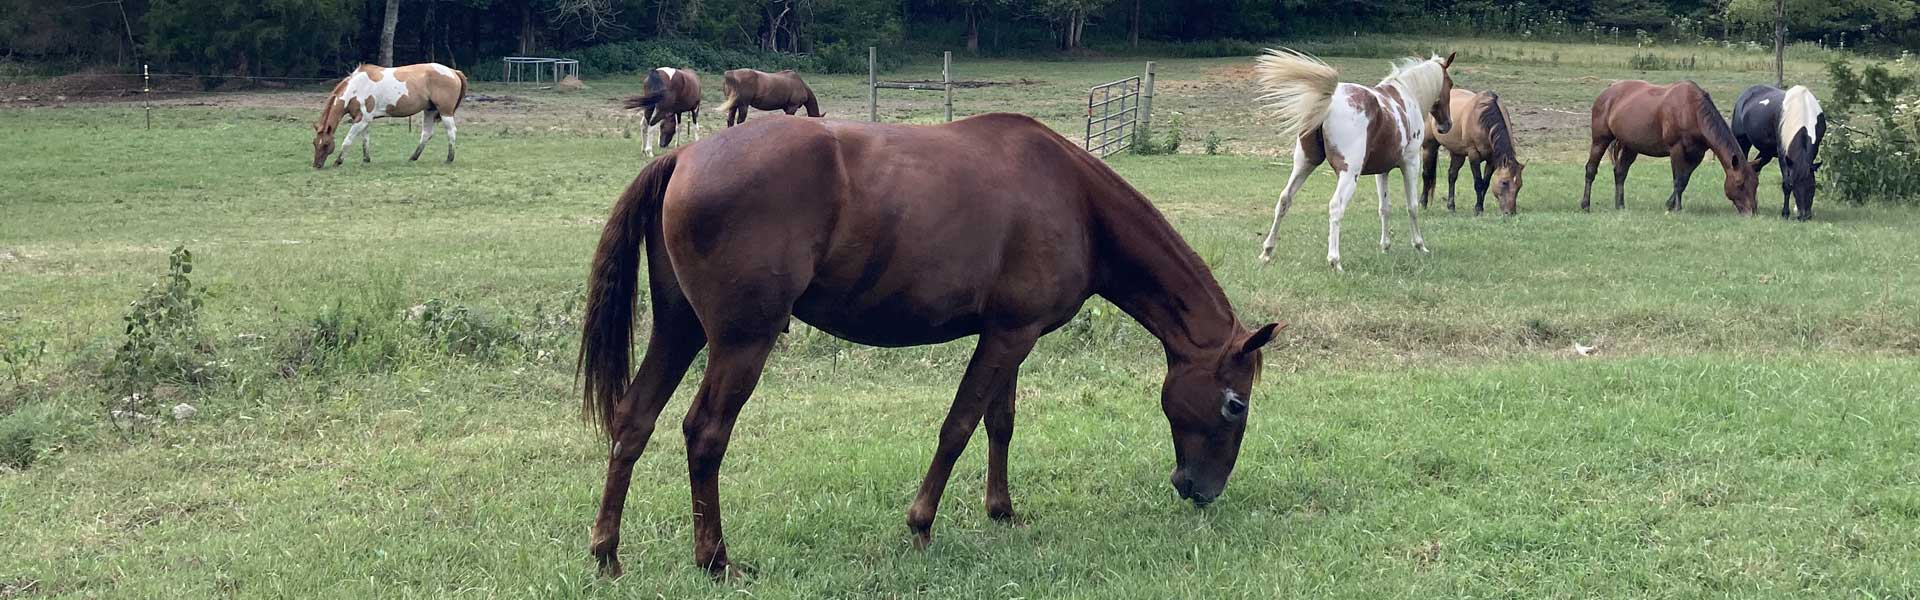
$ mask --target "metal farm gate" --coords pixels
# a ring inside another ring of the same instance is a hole
[[[1101,158],[1132,148],[1136,138],[1150,130],[1154,64],[1149,61],[1144,75],[1127,78],[1091,87],[1087,97],[1086,125],[1083,148]]]

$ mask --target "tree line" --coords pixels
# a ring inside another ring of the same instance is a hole
[[[770,53],[807,54],[865,47],[951,49],[990,54],[1074,51],[1228,39],[1264,40],[1290,36],[1363,32],[1410,32],[1454,35],[1497,34],[1553,38],[1610,36],[1629,40],[1699,38],[1771,40],[1775,0],[281,0],[0,0],[0,58],[54,69],[147,64],[185,73],[276,76],[333,74],[358,62],[437,61],[457,66],[482,64],[504,55],[560,55],[601,44],[661,38]],[[1920,41],[1920,0],[1785,0],[1789,37],[1857,47],[1908,48]]]

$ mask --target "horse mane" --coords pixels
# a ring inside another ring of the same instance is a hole
[[[1739,159],[1738,164],[1745,161],[1745,155],[1739,151],[1735,137],[1726,119],[1721,115],[1706,91],[1693,84],[1694,88],[1699,91],[1699,99],[1697,103],[1698,117],[1701,122],[1702,133],[1717,151],[1725,151]]]
[[[1394,61],[1392,71],[1381,81],[1380,85],[1395,83],[1405,86],[1405,91],[1418,95],[1417,102],[1424,103],[1436,100],[1441,92],[1445,81],[1445,72],[1438,62],[1439,57],[1436,56],[1425,60],[1409,57]]]
[[[339,107],[339,100],[350,80],[352,73],[340,79],[331,91],[323,108],[320,119],[316,124],[317,129],[326,128],[330,122],[337,124],[335,114]]]
[[[1795,132],[1801,129],[1806,129],[1809,143],[1817,145],[1819,133],[1818,120],[1823,112],[1816,97],[1806,87],[1797,85],[1785,90],[1780,109],[1779,136],[1780,152],[1784,157],[1790,146]]]
[[[1509,124],[1497,93],[1488,91],[1478,121],[1486,128],[1492,148],[1492,161],[1497,165],[1513,166],[1518,164],[1517,155],[1512,140]]]

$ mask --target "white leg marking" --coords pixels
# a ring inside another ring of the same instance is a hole
[[[442,115],[440,119],[446,129],[446,136],[448,140],[448,145],[447,162],[451,163],[454,158],[454,152],[455,142],[457,135],[457,129],[454,117],[449,115]]]
[[[643,116],[643,142],[646,154],[650,157],[654,157],[654,149],[652,139],[652,124],[645,121]]]
[[[1349,172],[1340,172],[1338,182],[1329,209],[1328,263],[1336,271],[1342,271],[1339,247],[1340,243],[1340,223],[1349,201],[1357,186],[1357,176]]]
[[[1296,143],[1293,157],[1292,170],[1289,180],[1276,204],[1273,220],[1263,245],[1260,258],[1263,262],[1270,261],[1276,242],[1277,226],[1289,210],[1295,196],[1316,166],[1308,164],[1303,147]]]
[[[1379,212],[1381,224],[1380,247],[1382,252],[1388,251],[1391,246],[1389,219],[1390,206],[1389,193],[1389,181],[1387,175],[1383,173],[1375,176],[1376,187],[1379,203]]]
[[[436,126],[437,119],[427,117],[423,117],[423,122],[421,130],[421,135],[417,146],[409,160],[417,160],[434,133]]]

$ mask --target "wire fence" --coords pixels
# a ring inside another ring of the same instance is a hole
[[[280,91],[303,92],[318,88],[329,88],[343,77],[295,77],[211,75],[153,72],[144,65],[142,72],[122,73],[105,73],[93,72],[44,77],[0,77],[0,102],[39,104],[49,102],[139,100],[145,128],[151,129],[153,102],[211,96],[228,96]]]

